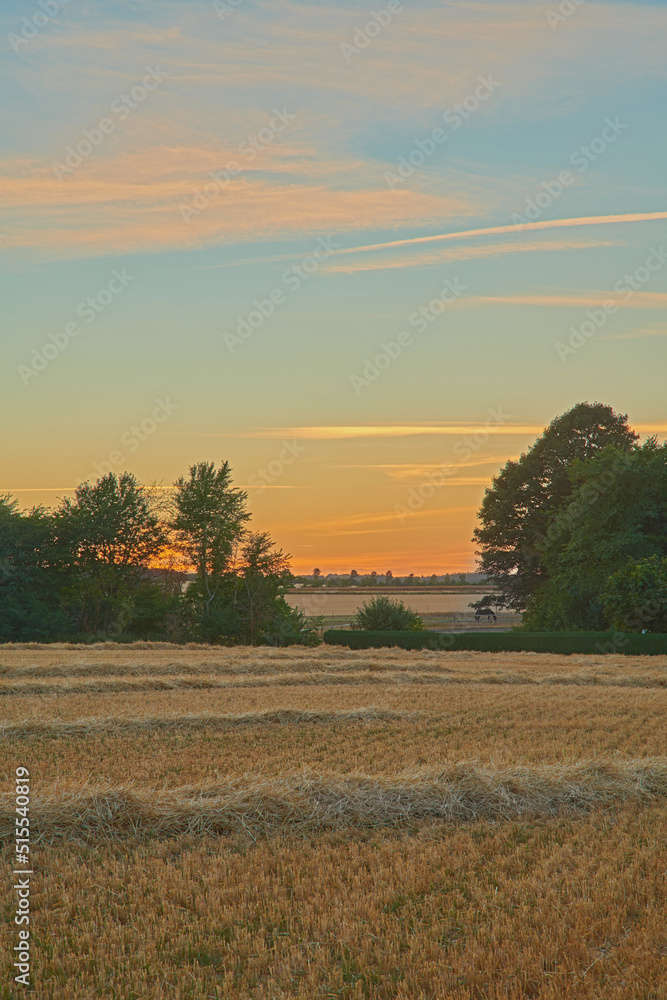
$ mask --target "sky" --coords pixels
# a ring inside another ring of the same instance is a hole
[[[556,3],[404,1],[343,3],[243,0],[164,2],[1,1],[0,256],[3,265],[0,394],[3,427],[0,492],[12,492],[23,506],[55,505],[81,482],[128,469],[144,483],[166,487],[197,461],[230,462],[235,484],[247,490],[254,530],[268,530],[299,572],[444,572],[476,569],[472,534],[483,492],[504,464],[527,450],[551,419],[582,400],[607,402],[644,436],[667,433],[663,376],[667,359],[666,4],[566,0]]]

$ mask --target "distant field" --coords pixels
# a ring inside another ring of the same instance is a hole
[[[450,623],[472,627],[486,627],[486,622],[481,626],[475,626],[473,610],[467,605],[477,600],[488,591],[480,590],[464,593],[405,592],[399,589],[387,588],[379,593],[392,599],[400,600],[422,616],[426,627],[445,627]],[[333,594],[325,590],[304,593],[294,592],[287,595],[287,601],[293,607],[297,607],[310,617],[324,617],[324,627],[339,626],[350,620],[363,603],[379,595],[361,589]],[[503,612],[498,616],[498,626],[508,628],[520,621],[520,616],[513,613]]]
[[[560,998],[665,1000],[667,983],[665,844],[667,836],[667,657],[579,656],[383,650],[174,647],[166,645],[0,646],[0,768],[5,791],[18,765],[30,767],[36,872],[33,902],[37,995],[46,1000],[157,998],[406,1000]],[[10,871],[11,801],[0,797],[4,861]],[[5,894],[3,916],[13,920],[13,900]]]

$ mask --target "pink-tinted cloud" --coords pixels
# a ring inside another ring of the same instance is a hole
[[[58,180],[51,167],[24,160],[0,163],[0,205],[6,221],[7,244],[15,248],[38,248],[63,257],[181,248],[188,249],[228,242],[325,231],[340,232],[379,227],[393,227],[438,218],[468,218],[480,209],[463,194],[432,195],[406,191],[400,197],[360,176],[341,183],[346,164],[315,160],[310,151],[297,143],[262,151],[254,163],[215,181],[209,175],[241,159],[233,150],[213,147],[156,147],[96,160],[93,154],[70,175]]]

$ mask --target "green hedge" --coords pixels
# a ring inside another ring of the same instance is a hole
[[[398,647],[409,650],[431,649],[436,650],[472,650],[492,652],[516,651],[570,654],[577,653],[651,655],[667,654],[667,635],[654,633],[596,632],[508,633],[476,632],[450,633],[402,631],[329,630],[324,632],[324,642],[333,645],[341,645],[356,649],[384,647]]]

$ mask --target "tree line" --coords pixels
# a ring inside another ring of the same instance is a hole
[[[0,496],[0,641],[53,641],[148,640],[283,644],[313,642],[314,632],[301,613],[289,607],[284,596],[292,581],[288,556],[276,548],[268,532],[252,532],[248,526],[247,492],[233,486],[230,464],[197,463],[168,490],[144,487],[130,472],[106,474],[95,482],[82,484],[54,510],[39,506],[23,513],[10,495]]]
[[[487,581],[479,574],[451,573],[420,576],[413,573],[402,576],[395,576],[391,570],[379,575],[376,570],[364,575],[353,569],[349,574],[339,574],[329,573],[324,576],[319,568],[314,568],[312,575],[301,575],[294,578],[295,584],[301,584],[313,589],[328,587],[344,588],[349,587],[373,588],[380,587],[406,587],[465,586]]]
[[[523,627],[535,631],[607,630],[667,632],[667,444],[660,445],[654,435],[640,445],[639,436],[628,426],[627,415],[619,415],[602,403],[580,403],[553,421],[527,453],[507,463],[485,492],[474,537],[479,546],[479,567],[499,589],[494,599],[500,606],[523,612]]]

